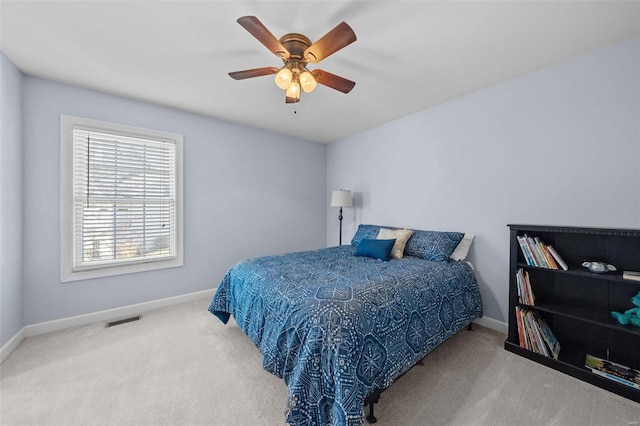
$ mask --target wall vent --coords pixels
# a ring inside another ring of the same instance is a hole
[[[123,324],[131,322],[140,320],[141,319],[141,315],[136,315],[138,316],[135,316],[110,322],[106,323],[106,328]]]

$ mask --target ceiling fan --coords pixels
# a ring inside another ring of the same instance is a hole
[[[296,33],[285,34],[278,39],[254,16],[244,16],[239,18],[237,22],[273,53],[284,61],[284,66],[280,68],[274,67],[266,67],[233,72],[228,73],[231,77],[237,80],[275,74],[275,82],[277,86],[285,91],[285,103],[292,103],[299,102],[301,90],[308,94],[316,88],[318,83],[347,94],[355,87],[355,82],[319,69],[307,70],[307,63],[317,63],[357,40],[356,35],[348,24],[342,22],[314,43],[304,35]]]

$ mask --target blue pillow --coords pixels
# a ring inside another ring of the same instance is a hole
[[[451,255],[464,236],[464,233],[455,232],[421,231],[415,231],[406,243],[405,250],[405,256],[412,256],[434,261],[448,261]]]
[[[360,224],[354,236],[351,241],[351,245],[355,246],[356,248],[363,239],[376,239],[378,235],[379,231],[383,226],[364,224]],[[388,226],[383,227],[387,229],[395,230],[402,229],[400,228]]]
[[[362,240],[367,239],[376,239],[378,233],[381,226],[376,225],[372,225],[360,224],[356,232],[351,241],[351,245],[357,247]]]
[[[395,239],[362,239],[357,246],[354,255],[357,256],[364,256],[387,261],[389,260],[391,251],[396,241]]]

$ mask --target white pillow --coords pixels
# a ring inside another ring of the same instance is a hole
[[[410,237],[413,233],[413,230],[404,229],[394,230],[385,228],[381,228],[377,236],[377,239],[397,239],[391,251],[391,258],[402,258],[404,253],[404,249],[407,242]]]
[[[462,239],[455,249],[453,253],[451,254],[450,259],[458,261],[466,259],[469,250],[471,246],[475,236],[475,234],[465,233]]]

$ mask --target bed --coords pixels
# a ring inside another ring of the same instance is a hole
[[[384,389],[443,342],[482,315],[482,303],[472,266],[467,262],[450,260],[449,256],[462,239],[433,231],[416,231],[406,240],[402,258],[392,258],[388,261],[358,252],[385,228],[372,225],[360,225],[351,245],[249,259],[233,265],[224,276],[208,310],[226,324],[230,315],[261,352],[265,369],[287,383],[286,421],[292,425],[359,425],[363,423],[363,406],[367,397]],[[433,232],[447,243],[443,255],[441,242],[434,243],[431,233],[426,243],[418,238],[420,232]],[[418,255],[435,248],[438,255],[431,260]]]

